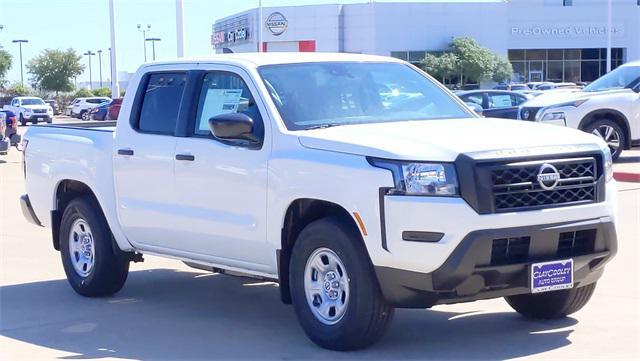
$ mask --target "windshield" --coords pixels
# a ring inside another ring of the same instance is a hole
[[[445,118],[469,118],[473,115],[432,81],[407,65],[396,63],[329,62],[325,63],[305,63],[262,66],[259,71],[280,114],[289,130],[298,130],[339,125],[367,123],[438,119]]]
[[[22,99],[21,104],[24,105],[44,105],[45,103],[42,99],[36,98],[24,98],[26,99]]]
[[[629,87],[640,78],[640,66],[623,66],[625,67],[620,67],[599,78],[584,88],[583,91],[592,92],[602,91],[614,89],[620,89]]]

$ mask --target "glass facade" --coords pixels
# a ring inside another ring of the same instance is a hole
[[[514,71],[513,80],[517,82],[544,81],[561,82],[591,82],[606,73],[606,48],[586,48],[584,49],[512,49],[507,52]],[[624,48],[612,48],[612,69],[624,63]]]

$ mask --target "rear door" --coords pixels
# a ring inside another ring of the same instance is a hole
[[[127,238],[138,247],[150,250],[154,247],[171,248],[182,236],[176,229],[175,220],[172,215],[175,211],[174,176],[175,132],[187,78],[187,72],[179,68],[166,68],[165,70],[147,73],[142,79],[133,103],[130,119],[121,119],[120,122],[129,122],[131,126],[119,123],[115,143],[114,167],[119,221]]]

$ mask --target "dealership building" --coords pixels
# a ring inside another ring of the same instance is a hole
[[[391,2],[368,2],[359,4],[268,7],[262,8],[262,21],[257,7],[216,21],[212,27],[211,45],[216,53],[264,51],[341,52],[361,53],[391,56],[417,63],[424,59],[426,53],[437,53],[447,49],[448,45],[454,37],[471,37],[495,53],[508,57],[514,67],[514,81],[549,81],[586,82],[594,80],[606,71],[606,50],[608,34],[607,0],[518,0],[467,2],[441,0],[415,3]],[[611,33],[613,66],[640,58],[640,0],[613,0]],[[258,43],[262,26],[262,45]]]

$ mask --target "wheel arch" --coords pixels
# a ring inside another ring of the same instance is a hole
[[[628,119],[623,113],[617,110],[613,109],[598,109],[591,112],[584,116],[579,125],[577,129],[583,130],[590,125],[599,119],[608,119],[617,123],[621,127],[624,132],[625,138],[625,142],[622,149],[626,150],[630,149],[631,145],[631,133]]]
[[[299,234],[305,226],[317,220],[328,217],[336,217],[342,219],[360,235],[362,234],[356,220],[345,208],[338,204],[333,202],[319,199],[309,198],[300,198],[291,202],[286,210],[281,230],[281,244],[277,254],[279,287],[282,301],[286,304],[291,304],[291,297],[289,287],[289,266],[293,247]],[[361,236],[359,241],[364,242]]]
[[[100,212],[104,213],[99,202],[97,197],[91,188],[85,183],[77,180],[69,179],[63,179],[56,184],[54,195],[54,206],[51,212],[51,225],[54,249],[60,250],[59,240],[60,224],[62,217],[62,215],[67,205],[74,199],[85,195],[91,197],[96,203],[100,209]]]

